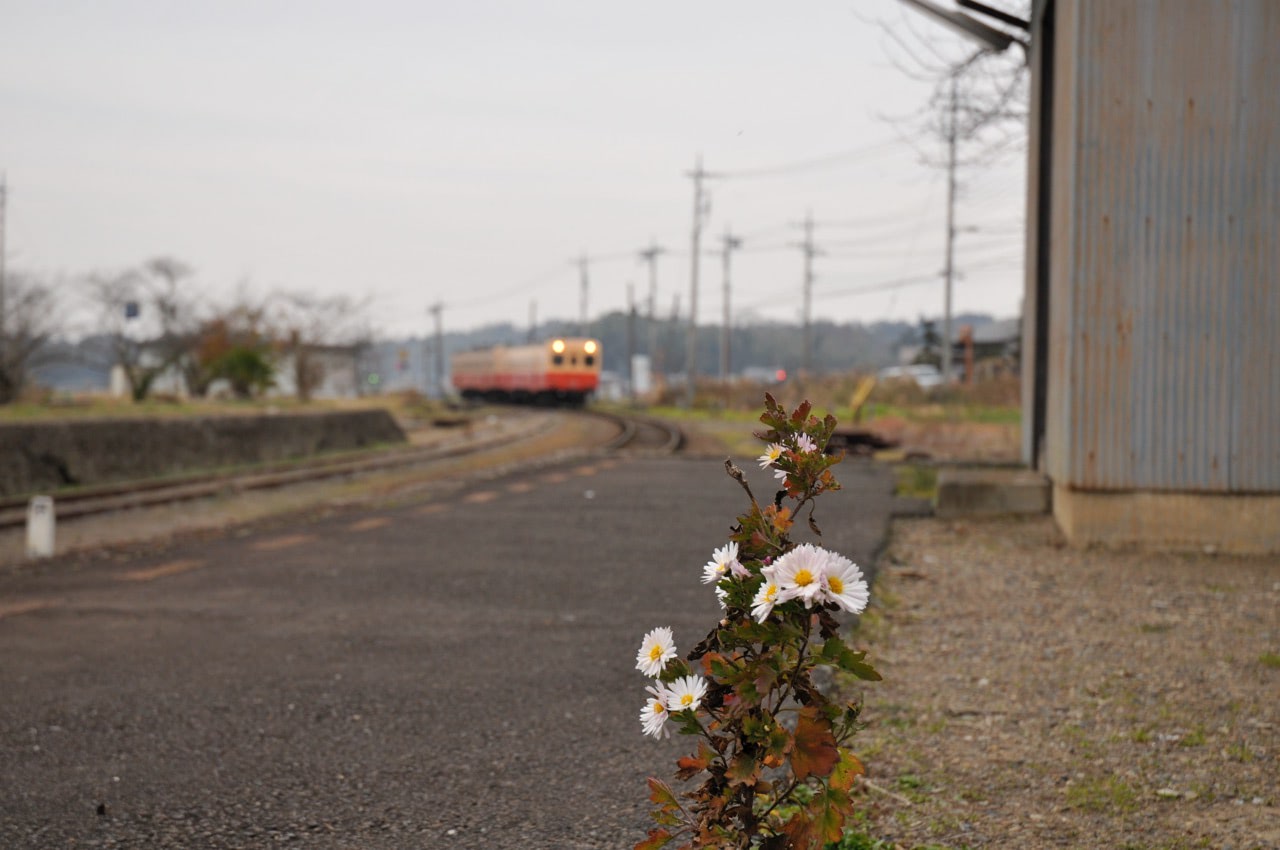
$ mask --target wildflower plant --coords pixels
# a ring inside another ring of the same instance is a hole
[[[818,421],[807,401],[790,413],[766,394],[761,467],[772,470],[780,487],[772,501],[761,507],[740,469],[726,460],[726,471],[745,490],[751,508],[738,518],[727,544],[715,550],[703,569],[702,582],[713,585],[725,615],[707,636],[681,660],[670,629],[658,628],[646,635],[637,658],[637,668],[652,679],[640,718],[644,733],[663,738],[672,729],[698,739],[696,751],[677,760],[677,780],[702,779],[695,788],[679,793],[657,778],[648,779],[655,826],[635,850],[656,850],[678,840],[681,850],[696,848],[815,848],[840,839],[861,763],[846,745],[860,728],[860,702],[836,703],[817,689],[811,676],[816,666],[832,666],[864,680],[880,680],[879,674],[840,637],[837,612],[861,613],[868,601],[868,586],[858,567],[849,559],[813,544],[794,544],[789,535],[796,517],[806,511],[808,528],[822,535],[812,513],[816,497],[840,487],[830,469],[842,459],[824,452],[837,422],[830,415]]]

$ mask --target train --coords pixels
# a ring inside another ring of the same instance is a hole
[[[454,388],[466,399],[501,402],[580,406],[595,392],[599,384],[603,353],[600,341],[592,338],[558,337],[541,343],[519,346],[498,346],[482,350],[454,353],[451,358],[451,378]]]

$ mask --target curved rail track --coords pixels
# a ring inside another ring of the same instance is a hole
[[[92,486],[54,493],[58,521],[119,511],[355,475],[429,465],[465,456],[500,450],[556,427],[557,417],[532,417],[532,421],[518,432],[459,437],[430,445],[398,447],[278,464],[259,465],[252,468]],[[624,452],[669,453],[680,450],[685,435],[674,424],[629,414],[589,411],[578,414],[603,418],[618,428],[617,436],[598,446],[585,447]],[[26,523],[29,495],[0,497],[0,529],[20,526]]]
[[[593,411],[593,415],[608,419],[619,427],[620,433],[603,448],[614,451],[639,452],[666,454],[677,452],[683,447],[685,437],[683,431],[673,423],[632,414],[613,414]]]

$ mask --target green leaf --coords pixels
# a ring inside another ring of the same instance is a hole
[[[674,718],[678,720],[679,724],[678,730],[680,734],[691,735],[698,735],[702,734],[702,727],[698,720],[696,712],[692,710],[685,710],[678,712],[672,712]]]
[[[865,773],[865,768],[859,759],[849,750],[841,749],[839,760],[828,781],[829,786],[846,792],[850,791],[857,777]]]
[[[872,666],[860,661],[842,665],[842,668],[860,679],[871,681],[881,681],[882,677]]]
[[[691,672],[687,663],[679,659],[672,659],[666,663],[658,678],[661,682],[669,684],[684,676],[687,676]]]
[[[839,841],[845,825],[845,808],[827,796],[814,814],[813,825],[815,829],[822,838],[823,845],[829,841]]]
[[[793,773],[797,779],[803,780],[810,776],[825,777],[831,773],[839,758],[839,750],[830,725],[813,707],[807,707],[799,711],[790,759]]]
[[[866,652],[850,650],[836,634],[826,639],[819,656],[825,661],[836,665],[841,669],[861,679],[873,681],[880,681],[882,677],[872,666],[864,661]]]
[[[740,752],[731,762],[725,775],[731,784],[753,786],[760,775],[761,763],[754,757],[744,752]]]
[[[842,791],[829,789],[816,797],[809,810],[814,814],[812,820],[814,831],[818,833],[823,843],[839,841],[842,836],[842,829],[845,817],[845,811],[849,805],[848,796]]]
[[[647,781],[650,791],[650,801],[664,807],[670,805],[679,808],[679,804],[672,790],[665,783],[658,779],[650,777]]]

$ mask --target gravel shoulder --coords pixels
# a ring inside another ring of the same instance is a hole
[[[905,848],[1017,847],[1022,848],[1278,848],[1280,838],[1280,559],[1068,548],[1049,518],[954,522],[919,519],[897,520],[857,642],[868,645],[885,680],[864,687],[866,729],[855,742],[875,787],[865,800],[869,833]]]

